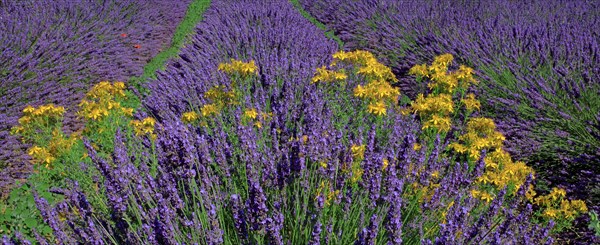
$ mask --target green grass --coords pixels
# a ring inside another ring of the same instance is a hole
[[[320,22],[306,11],[303,8],[299,2],[299,0],[290,0],[290,1],[294,6],[301,14],[304,17],[309,20],[309,21],[320,29],[324,31],[326,37],[327,37],[335,41],[338,45],[339,49],[342,49],[344,45],[343,41],[336,35],[335,35],[333,31],[329,30],[328,32],[328,29],[324,24]]]
[[[142,82],[155,78],[156,71],[165,69],[165,63],[171,58],[175,57],[190,35],[194,33],[194,29],[198,22],[203,19],[203,14],[210,5],[211,1],[209,0],[193,0],[189,6],[185,16],[176,29],[173,36],[170,46],[159,53],[147,64],[144,67],[144,72],[142,76],[136,77],[130,79],[131,84],[139,89]]]

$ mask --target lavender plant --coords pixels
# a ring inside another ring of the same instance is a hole
[[[598,53],[598,6],[596,2],[584,1],[535,1],[531,2],[497,1],[366,1],[300,1],[304,9],[338,35],[344,41],[346,49],[363,49],[371,51],[386,64],[390,65],[393,71],[399,77],[401,90],[411,98],[427,90],[424,83],[418,83],[408,75],[409,69],[415,65],[424,63],[432,57],[441,53],[450,53],[459,58],[459,62],[474,67],[482,83],[477,87],[477,96],[481,98],[484,114],[494,119],[507,138],[507,150],[516,158],[526,160],[535,167],[541,180],[545,181],[547,186],[561,186],[567,188],[573,197],[583,198],[597,211],[599,182],[597,168],[600,145],[598,135],[599,86]]]
[[[337,53],[331,58],[336,44],[325,38],[319,30],[301,17],[289,2],[275,1],[262,5],[253,1],[217,2],[211,6],[194,39],[157,79],[148,85],[152,93],[144,102],[152,116],[141,115],[117,126],[109,155],[91,138],[84,138],[83,143],[94,166],[101,174],[102,192],[109,215],[102,215],[90,199],[95,193],[88,193],[75,181],[67,188],[53,190],[64,197],[64,201],[51,206],[43,197],[34,196],[44,220],[52,229],[54,236],[50,239],[38,237],[39,243],[184,244],[326,243],[336,244],[497,243],[552,243],[548,237],[552,224],[536,224],[530,221],[532,207],[524,204],[531,177],[509,195],[503,188],[488,201],[472,197],[471,190],[483,173],[484,161],[478,161],[478,171],[472,171],[468,162],[458,161],[446,149],[452,137],[433,137],[415,117],[402,114],[397,102],[400,91],[390,85],[397,81],[390,68],[382,64],[369,52]],[[94,117],[94,109],[83,103],[83,115]],[[15,236],[4,238],[7,242],[23,240]],[[242,50],[234,40],[244,40]],[[128,111],[118,108],[114,111],[125,115]],[[205,65],[206,60],[214,60],[215,64]]]
[[[52,0],[50,1],[1,1],[0,8],[0,47],[3,51],[0,56],[0,161],[5,165],[0,175],[0,187],[4,197],[16,180],[25,179],[32,171],[26,151],[29,146],[9,134],[10,128],[16,125],[21,112],[26,105],[39,106],[50,102],[67,108],[64,124],[67,133],[76,131],[82,127],[82,122],[72,113],[88,89],[99,80],[125,80],[130,77],[141,75],[143,66],[152,57],[168,42],[175,26],[183,16],[188,1],[165,2],[161,1],[84,1]]]

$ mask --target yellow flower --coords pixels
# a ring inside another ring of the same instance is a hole
[[[535,194],[536,195],[535,189],[534,191],[533,185],[530,184],[528,187],[528,189],[526,193],[526,197],[531,203],[534,199]]]
[[[428,76],[428,72],[426,63],[421,65],[416,65],[412,67],[409,71],[409,74],[412,75],[420,76],[424,77]]]
[[[328,82],[341,81],[347,79],[347,75],[342,71],[335,71],[327,70],[325,66],[316,69],[316,73],[314,77],[312,79],[312,83],[321,82]]]
[[[259,121],[258,121],[254,123],[255,126],[260,129],[261,128],[263,127],[261,122]]]
[[[462,98],[462,103],[464,104],[466,109],[469,111],[475,110],[475,109],[479,110],[481,105],[479,101],[476,99],[474,94],[473,93],[469,93],[463,100]]]
[[[549,208],[545,210],[543,214],[546,218],[554,219],[556,218],[558,214],[558,210],[557,210],[553,208]]]
[[[44,150],[44,149],[38,146],[35,146],[31,147],[28,151],[28,155],[33,156],[31,157],[41,154]]]
[[[351,183],[356,183],[361,180],[362,176],[364,172],[364,170],[358,166],[357,168],[353,167],[352,172]]]
[[[35,110],[35,108],[30,105],[27,106],[27,107],[23,109],[23,113],[27,115],[31,115]]]
[[[364,159],[364,155],[366,148],[367,147],[363,144],[364,145],[352,145],[351,147],[351,151],[354,158],[354,159],[359,160],[360,160]]]
[[[208,116],[219,113],[218,112],[218,108],[213,104],[205,104],[207,105],[203,105],[202,109],[201,107],[201,112],[202,116]]]
[[[494,132],[496,128],[495,124],[492,119],[487,118],[483,117],[477,117],[473,118],[470,118],[468,122],[467,123],[467,131],[475,132],[483,134],[490,134]]]
[[[120,108],[120,104],[119,102],[115,102],[109,101],[108,104],[108,110]]]
[[[102,118],[104,116],[108,115],[108,112],[104,109],[95,109],[88,113],[86,117],[89,119],[98,120]]]
[[[421,144],[417,143],[414,143],[413,145],[413,149],[416,151],[418,151],[422,148]]]
[[[336,190],[334,191],[329,191],[327,197],[325,201],[325,205],[330,205],[332,200],[333,200],[339,195],[340,191],[341,190]]]
[[[460,78],[465,78],[473,74],[473,68],[468,67],[463,65],[460,65],[458,70],[461,74],[462,75],[458,77]]]
[[[258,114],[256,110],[254,109],[249,109],[244,112],[244,114],[245,116],[252,119],[256,119],[258,116]]]
[[[370,103],[368,106],[368,112],[374,114],[378,116],[386,115],[386,106],[384,102],[383,101],[379,101],[375,103]]]
[[[382,170],[386,170],[389,165],[389,162],[387,158],[384,158],[383,161],[382,166]]]
[[[571,207],[576,210],[580,212],[584,213],[588,212],[588,209],[584,201],[580,200],[572,200],[571,203]]]
[[[451,126],[451,119],[448,117],[441,117],[439,116],[434,114],[431,119],[427,121],[423,124],[422,129],[424,129],[433,128],[438,130],[438,132],[446,132],[450,130]]]
[[[449,143],[449,148],[451,148],[458,153],[462,153],[460,154],[467,152],[467,147],[459,143],[455,142],[454,142],[450,144]]]
[[[145,126],[155,127],[154,126],[156,122],[155,118],[147,117],[143,119],[142,124]]]
[[[450,54],[442,54],[444,55],[440,55],[436,57],[435,57],[433,62],[432,65],[436,65],[447,66],[452,62],[453,58],[454,57]]]
[[[125,84],[122,82],[114,82],[113,85],[114,88],[118,90],[124,90],[125,88]]]
[[[553,200],[557,200],[565,197],[566,195],[566,191],[564,189],[560,188],[558,188],[554,187],[550,193],[549,195]]]
[[[302,143],[305,144],[306,144],[308,140],[308,136],[307,135],[303,135],[302,138]]]
[[[357,86],[354,90],[354,96],[360,98],[364,98],[367,94],[367,90],[361,85],[357,85]]]
[[[20,125],[24,125],[29,124],[32,120],[32,118],[28,116],[24,116],[20,118],[19,118],[18,122]]]
[[[126,108],[125,107],[121,108],[121,109],[123,113],[124,114],[131,117],[132,115],[133,117],[133,108]]]
[[[186,123],[192,123],[197,120],[199,119],[199,114],[193,111],[189,111],[191,112],[187,112],[183,113],[182,117],[182,121]]]
[[[487,192],[481,192],[480,199],[488,203],[492,201],[493,199],[492,195],[491,195]]]
[[[258,74],[258,68],[253,59],[249,62],[243,62],[238,60],[232,59],[231,58],[230,63],[220,63],[218,66],[218,70],[226,73],[230,75],[235,74],[236,74],[240,75],[244,77],[255,74]]]

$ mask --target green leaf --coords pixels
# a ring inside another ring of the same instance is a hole
[[[28,217],[30,218],[26,218],[24,222],[29,228],[34,228],[38,226],[38,224],[37,219],[36,219],[32,217]]]

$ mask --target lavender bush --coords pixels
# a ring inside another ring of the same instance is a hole
[[[215,0],[196,29],[196,34],[158,76],[145,85],[148,97],[138,98],[129,90],[138,85],[119,82],[100,82],[89,89],[75,110],[52,104],[25,107],[11,132],[23,142],[31,145],[27,151],[36,170],[21,189],[30,188],[23,198],[30,198],[40,214],[25,217],[25,228],[19,220],[0,225],[4,244],[31,244],[30,239],[43,244],[407,244],[553,244],[557,232],[571,227],[573,220],[588,209],[583,201],[567,199],[565,189],[554,188],[548,195],[539,195],[534,192],[535,173],[528,165],[513,159],[504,149],[504,135],[497,131],[494,121],[481,115],[480,103],[469,87],[476,82],[473,69],[455,61],[451,54],[443,54],[410,69],[411,79],[427,85],[426,93],[420,94],[413,100],[396,86],[399,81],[391,68],[383,64],[369,51],[336,52],[336,43],[328,39],[287,1]],[[85,123],[79,132],[70,133],[62,124],[65,111],[77,115]],[[23,220],[17,204],[1,205]]]
[[[151,93],[143,102],[150,112],[98,128],[115,135],[110,144],[86,135],[83,140],[88,159],[99,172],[100,191],[85,191],[76,180],[67,188],[54,188],[52,192],[65,198],[54,205],[34,192],[34,198],[41,215],[52,231],[53,237],[36,236],[39,243],[146,244],[404,244],[483,244],[526,244],[553,243],[549,236],[554,222],[536,224],[531,218],[534,211],[526,196],[532,180],[531,174],[515,191],[504,187],[488,199],[476,198],[472,193],[486,167],[484,160],[464,162],[447,151],[452,135],[444,137],[424,127],[415,116],[405,115],[394,103],[399,91],[389,84],[396,81],[390,69],[380,63],[369,53],[335,54],[331,64],[336,45],[305,19],[287,1],[273,1],[263,4],[247,1],[215,1],[206,13],[206,20],[198,25],[197,34],[158,78],[147,85]],[[93,120],[113,117],[89,109],[94,101],[82,103],[82,115]],[[96,86],[117,95],[122,84]],[[6,244],[25,242],[16,232],[13,237],[3,237]],[[128,108],[113,106],[111,110],[127,118]],[[105,214],[92,200],[100,200],[108,210]],[[87,94],[94,98],[96,91]]]
[[[400,80],[400,89],[411,98],[426,90],[423,84],[419,84],[407,74],[410,67],[423,63],[441,53],[450,53],[459,58],[459,62],[475,67],[482,82],[478,88],[477,95],[482,98],[483,112],[496,120],[501,130],[508,138],[507,146],[512,155],[519,159],[524,159],[533,164],[542,180],[549,186],[562,186],[567,188],[572,196],[586,199],[593,209],[598,210],[600,174],[597,167],[600,151],[599,125],[600,93],[599,46],[599,5],[593,1],[544,1],[520,2],[499,0],[495,1],[393,1],[364,0],[358,1],[325,1],[301,0],[302,6],[318,20],[322,22],[338,35],[346,44],[345,50],[362,49],[371,51],[391,67]]]

